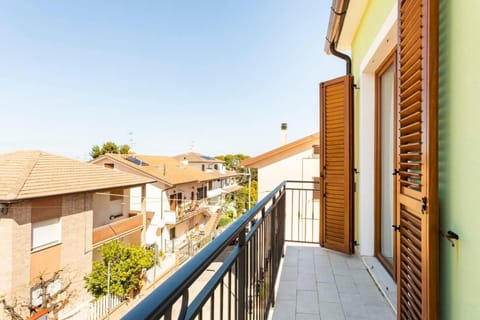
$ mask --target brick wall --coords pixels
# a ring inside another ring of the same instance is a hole
[[[92,261],[92,221],[93,217],[91,193],[81,193],[62,196],[59,203],[56,198],[52,203],[58,203],[51,208],[61,206],[61,243],[59,252],[60,256],[61,267],[64,271],[63,275],[72,280],[71,288],[75,296],[71,304],[72,306],[82,301],[89,300],[90,296],[84,288],[83,276],[91,271]],[[14,297],[20,300],[30,299],[31,278],[31,229],[32,213],[39,214],[35,209],[31,208],[40,202],[30,201],[24,201],[10,206],[8,214],[0,216],[0,233],[2,240],[0,244],[0,251],[2,255],[0,278],[0,295],[4,294],[9,302]],[[49,208],[48,201],[42,200],[42,208]],[[33,259],[39,264],[45,259]],[[48,218],[50,214],[46,212],[41,214]],[[35,269],[41,270],[43,266],[37,265]],[[34,220],[41,221],[37,214]]]

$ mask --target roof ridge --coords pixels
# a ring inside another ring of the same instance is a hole
[[[7,199],[13,199],[17,198],[26,183],[28,178],[32,172],[34,168],[38,162],[41,155],[42,155],[42,151],[34,151],[35,156],[33,159],[29,159],[29,160],[24,170],[22,175],[19,176],[17,180],[18,184],[14,185],[18,187],[16,188],[12,188],[11,192],[7,195]]]

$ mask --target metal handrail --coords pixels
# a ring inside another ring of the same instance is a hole
[[[250,270],[261,267],[258,261],[251,262],[246,255],[246,246],[256,235],[257,230],[263,223],[268,224],[268,229],[271,234],[271,246],[268,255],[270,260],[269,287],[267,307],[274,303],[274,294],[273,290],[276,280],[278,266],[282,255],[285,238],[283,231],[277,231],[284,229],[285,213],[285,190],[298,190],[285,187],[289,183],[315,183],[310,181],[284,181],[216,238],[162,284],[146,297],[133,309],[122,318],[127,320],[134,319],[158,319],[162,317],[170,320],[172,316],[172,306],[181,298],[182,304],[179,319],[190,319],[202,312],[202,308],[225,276],[235,263],[235,276],[244,288],[239,289],[238,308],[240,319],[245,317],[245,311],[248,307],[246,295],[248,285],[245,276],[245,268],[239,266],[250,264]],[[239,241],[222,265],[188,306],[188,291],[190,287],[209,266],[224,250],[228,245],[238,239]],[[248,226],[251,226],[250,231],[246,232]],[[256,280],[258,281],[258,276],[254,275]],[[252,263],[257,263],[253,268]],[[304,189],[313,191],[316,189]],[[264,231],[263,237],[267,237]]]

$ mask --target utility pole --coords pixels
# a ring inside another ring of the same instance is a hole
[[[251,208],[251,170],[252,169],[248,168],[248,210],[252,209]]]
[[[107,319],[109,320],[110,318],[110,306],[111,302],[110,291],[110,285],[111,271],[111,267],[110,269],[111,263],[109,259],[107,267]]]

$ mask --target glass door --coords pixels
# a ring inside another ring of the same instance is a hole
[[[375,160],[376,176],[375,178],[376,188],[375,221],[376,219],[375,234],[375,254],[393,277],[395,277],[394,230],[391,226],[395,224],[395,219],[394,194],[395,190],[393,170],[394,170],[395,137],[395,56],[391,55],[380,67],[376,73],[376,127]]]

